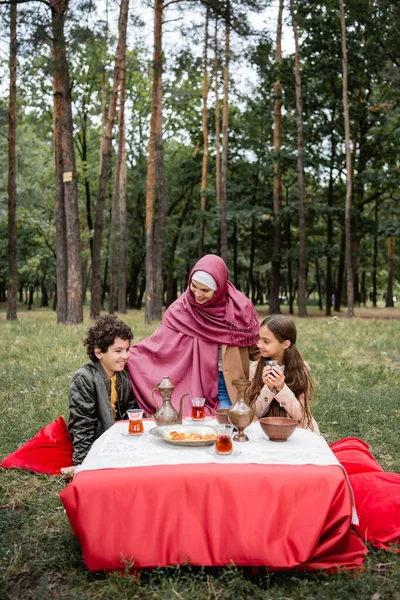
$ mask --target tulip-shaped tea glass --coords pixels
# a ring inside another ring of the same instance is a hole
[[[197,421],[204,421],[206,416],[204,406],[206,398],[192,398],[191,403],[192,401],[192,409],[191,416],[192,420]]]
[[[134,436],[141,436],[144,432],[144,428],[142,420],[143,416],[143,409],[129,409],[127,412],[129,420],[129,424],[128,433]]]
[[[227,455],[231,454],[233,450],[232,439],[232,435],[235,429],[232,425],[223,424],[219,424],[216,426],[217,434],[217,439],[215,447],[215,451],[219,454],[223,455]]]

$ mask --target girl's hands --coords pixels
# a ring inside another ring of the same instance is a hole
[[[270,390],[274,393],[280,392],[283,388],[285,383],[285,377],[283,372],[281,372],[278,366],[271,367],[268,365],[263,368],[262,379],[263,383],[268,386]]]

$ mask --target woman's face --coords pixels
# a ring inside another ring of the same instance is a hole
[[[190,285],[190,289],[195,299],[198,304],[203,304],[207,302],[213,298],[215,294],[215,291],[203,284],[192,279]]]
[[[259,350],[262,357],[278,361],[279,364],[282,364],[285,350],[287,348],[290,346],[290,341],[286,340],[281,343],[274,334],[270,330],[266,325],[260,327],[259,335],[259,339],[257,345]]]

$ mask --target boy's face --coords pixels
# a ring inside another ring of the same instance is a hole
[[[117,337],[112,345],[108,347],[107,352],[102,352],[99,348],[95,348],[94,351],[96,356],[101,363],[106,373],[109,378],[116,372],[122,371],[129,357],[130,341],[128,340],[122,340],[121,338]]]

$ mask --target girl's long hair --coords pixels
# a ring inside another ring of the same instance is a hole
[[[312,419],[309,406],[310,404],[310,398],[314,389],[314,385],[308,369],[296,345],[297,333],[296,327],[293,321],[284,315],[276,314],[269,316],[261,322],[260,327],[265,326],[270,330],[281,343],[287,340],[291,342],[290,347],[285,350],[283,361],[285,368],[285,382],[297,398],[303,395],[302,402],[304,409],[304,423],[306,427],[310,426]],[[262,380],[262,374],[263,370],[266,365],[266,358],[260,357],[250,389],[250,405],[254,404],[259,395],[264,384]],[[278,402],[274,399],[271,403],[269,410],[265,416],[287,416],[285,409],[281,407]]]

